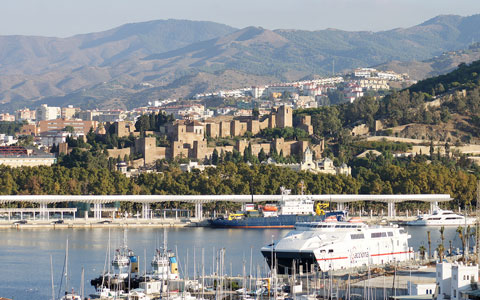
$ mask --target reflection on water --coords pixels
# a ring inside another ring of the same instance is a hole
[[[80,284],[81,268],[85,268],[86,293],[94,292],[88,281],[99,275],[103,270],[106,250],[108,246],[109,229],[94,229],[34,230],[0,230],[0,268],[7,271],[0,273],[0,296],[17,299],[47,299],[51,298],[50,267],[50,254],[53,258],[55,287],[57,293],[64,262],[65,244],[68,236],[69,242],[69,271],[71,275],[71,284],[78,289]],[[201,248],[205,249],[205,270],[207,274],[212,272],[212,263],[215,251],[221,248],[227,249],[225,259],[228,273],[238,274],[242,273],[243,260],[250,261],[250,252],[252,248],[254,265],[260,265],[262,272],[266,267],[260,252],[260,248],[271,241],[273,235],[276,240],[286,234],[289,230],[268,229],[259,230],[194,228],[168,228],[168,248],[178,252],[180,271],[184,272],[188,252],[188,274],[193,277],[193,252],[195,251],[197,272],[200,272]],[[138,229],[128,229],[128,245],[140,258],[141,273],[146,265],[148,270],[155,250],[163,242],[163,229],[140,228]],[[416,251],[422,244],[427,248],[427,230],[431,231],[432,252],[440,242],[439,227],[407,227],[411,237],[410,244]],[[456,234],[455,228],[445,228],[445,248],[448,249],[450,239],[454,248],[460,247],[460,241]],[[123,230],[118,228],[110,230],[112,250],[123,242]],[[144,251],[148,254],[145,260]]]

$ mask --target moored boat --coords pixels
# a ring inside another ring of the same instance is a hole
[[[467,217],[457,214],[449,210],[443,210],[438,207],[437,206],[432,214],[425,214],[417,216],[417,219],[412,221],[407,222],[406,225],[411,226],[461,226],[472,225],[476,222],[475,218]]]
[[[247,211],[232,213],[227,216],[207,221],[211,227],[220,228],[294,228],[295,224],[299,222],[309,222],[322,221],[329,217],[335,220],[343,220],[347,214],[345,211],[329,211],[325,212],[322,208],[328,206],[328,203],[321,203],[317,204],[318,208],[314,209],[315,203],[312,199],[303,197],[297,199],[285,198],[277,204],[268,204],[264,206],[259,206],[257,211],[253,208],[254,204],[247,204]],[[282,194],[287,195],[291,192],[282,188]]]
[[[297,223],[294,230],[288,233],[285,237],[262,248],[261,251],[270,266],[278,266],[277,272],[282,273],[291,272],[293,265],[297,269],[310,270],[314,266],[322,271],[326,271],[338,269],[345,269],[355,267],[404,261],[413,259],[413,249],[408,246],[408,240],[410,236],[404,229],[397,226],[369,226],[365,224],[356,222],[308,222],[306,223]]]

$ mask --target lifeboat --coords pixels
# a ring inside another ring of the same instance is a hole
[[[336,216],[330,216],[326,218],[325,221],[326,222],[337,222],[337,220]]]
[[[278,208],[277,206],[264,206],[263,209],[263,211],[271,212],[275,212],[279,209]]]
[[[363,222],[361,218],[359,217],[353,217],[349,219],[348,222],[351,223],[361,223]]]

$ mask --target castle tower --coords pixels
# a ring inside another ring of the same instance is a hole
[[[281,128],[289,127],[293,127],[293,120],[292,122],[293,116],[293,109],[284,105],[280,107],[279,107],[276,114],[276,127]]]

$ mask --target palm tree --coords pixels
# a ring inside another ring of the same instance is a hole
[[[439,231],[440,231],[441,244],[444,245],[445,236],[444,235],[445,227],[443,226],[442,225]]]
[[[466,239],[463,233],[463,228],[462,226],[458,226],[456,230],[460,239],[462,243],[462,249],[463,253],[462,254],[462,258],[465,259],[465,253]]]
[[[437,247],[437,249],[436,249],[439,256],[439,260],[440,262],[443,261],[444,253],[445,250],[443,244],[439,244]]]
[[[432,258],[431,257],[431,238],[430,231],[427,231],[428,248],[428,259]]]
[[[425,255],[426,249],[422,244],[419,248],[420,255],[422,260],[425,260]]]

